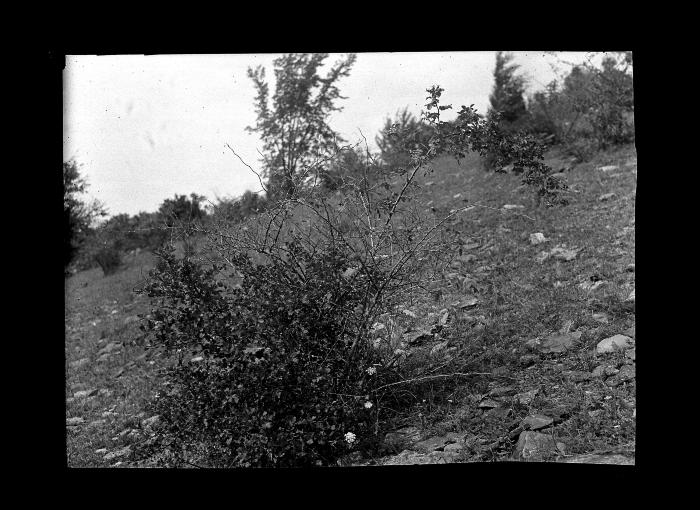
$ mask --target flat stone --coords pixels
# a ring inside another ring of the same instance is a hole
[[[489,399],[485,399],[480,402],[478,407],[481,408],[494,408],[499,406],[499,405],[496,401]]]
[[[427,453],[433,451],[442,450],[447,444],[461,441],[464,438],[458,433],[451,432],[444,435],[445,436],[434,437],[418,442],[413,445],[416,450]]]
[[[144,428],[150,428],[156,425],[157,425],[160,420],[160,416],[159,415],[155,415],[151,417],[143,420],[142,421],[141,423]]]
[[[536,339],[528,341],[526,345],[532,349],[544,353],[562,353],[574,347],[580,340],[582,333],[580,332],[575,332],[573,333],[555,333],[542,340]]]
[[[424,330],[420,330],[416,331],[408,332],[403,335],[404,341],[409,345],[417,344],[417,343],[428,340],[433,338],[433,334],[428,331]]]
[[[597,199],[602,202],[604,201],[607,201],[617,196],[616,193],[612,192],[611,193],[607,193],[602,195]]]
[[[67,425],[72,426],[84,423],[84,418],[80,417],[70,417],[72,418],[67,418],[66,423]]]
[[[555,454],[556,446],[556,442],[553,437],[549,435],[531,431],[523,431],[520,435],[513,455],[517,460],[534,461],[539,461],[548,458]]]
[[[432,347],[431,352],[430,350],[430,355],[433,356],[439,353],[445,349],[449,344],[449,340],[445,340],[445,341],[439,343]]]
[[[633,339],[636,339],[636,326],[632,325],[634,326],[632,326],[623,332],[624,335],[629,337]]]
[[[529,405],[533,400],[539,391],[538,389],[533,389],[526,392],[516,394],[513,398],[514,401],[523,405]]]
[[[610,321],[610,316],[606,313],[603,312],[599,313],[594,313],[592,316],[593,319],[598,322],[604,324],[608,324]]]
[[[521,209],[525,209],[523,205],[510,204],[506,204],[501,207],[506,210]]]
[[[619,371],[617,375],[621,382],[629,381],[636,377],[636,370],[634,365],[624,365]]]
[[[88,364],[90,360],[88,359],[90,358],[82,358],[75,361],[71,362],[69,366],[74,369],[77,369]]]
[[[106,454],[108,450],[105,448],[96,449],[94,453],[99,455],[100,454]]]
[[[487,412],[488,416],[492,418],[503,419],[507,417],[511,414],[511,409],[505,407],[499,406],[491,409]]]
[[[602,354],[614,352],[615,350],[622,349],[626,349],[632,347],[631,342],[631,338],[624,335],[619,334],[607,338],[603,340],[598,343],[596,349],[597,353]]]
[[[567,458],[561,461],[565,463],[575,463],[598,464],[636,465],[634,457],[629,457],[618,454],[582,454]]]
[[[116,458],[125,456],[130,454],[132,449],[128,446],[126,447],[107,454],[107,455],[103,456],[105,461],[110,461]]]
[[[549,239],[546,239],[543,233],[536,233],[530,234],[529,238],[530,244],[535,245],[537,245],[547,241]]]
[[[568,262],[576,258],[578,250],[563,248],[565,247],[554,247],[549,253],[550,256],[552,256],[558,260]]]
[[[574,382],[581,382],[589,380],[594,376],[591,373],[583,371],[562,371],[562,375],[568,379]]]
[[[618,165],[607,165],[605,166],[597,167],[597,170],[605,172],[608,172],[620,169]]]
[[[489,391],[488,396],[491,397],[495,397],[512,396],[517,392],[513,386],[500,386],[494,388]]]
[[[539,414],[529,416],[522,420],[521,425],[525,430],[536,430],[547,427],[553,423],[554,419],[550,417]]]
[[[120,342],[109,342],[107,345],[98,351],[98,355],[101,355],[106,353],[110,353],[117,350],[122,348],[123,344]]]
[[[633,263],[631,263],[626,266],[625,271],[630,272],[635,272],[635,264]]]
[[[629,349],[625,352],[625,356],[630,359],[634,361],[636,361],[636,349],[634,348],[630,349]]]

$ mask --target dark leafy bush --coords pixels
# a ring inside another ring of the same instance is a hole
[[[431,135],[430,129],[411,114],[405,107],[403,111],[397,112],[395,119],[387,118],[383,127],[375,138],[376,143],[380,150],[380,156],[383,162],[391,167],[404,167],[409,165],[411,161],[411,151],[415,150],[419,145],[427,143]]]
[[[95,254],[94,258],[96,262],[101,268],[105,276],[116,273],[120,268],[122,264],[122,259],[120,251],[115,246],[106,246],[101,249]]]
[[[205,459],[208,465],[225,467],[329,465],[348,451],[345,433],[355,433],[360,450],[376,448],[376,410],[364,406],[382,379],[366,370],[381,361],[367,341],[356,341],[366,335],[360,313],[365,297],[361,284],[343,276],[350,262],[342,252],[330,250],[310,252],[294,241],[288,245],[289,261],[271,259],[265,264],[257,264],[241,253],[236,259],[237,277],[215,281],[214,275],[223,271],[223,267],[204,268],[187,259],[175,259],[172,252],[163,251],[146,292],[158,303],[145,329],[152,334],[155,344],[164,346],[168,352],[177,353],[179,363],[164,374],[168,384],[155,403],[155,409],[163,418],[162,438],[169,440],[171,450],[176,453],[207,444]],[[194,355],[204,358],[200,362],[185,361]]]

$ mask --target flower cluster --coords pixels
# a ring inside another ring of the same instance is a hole
[[[350,445],[352,445],[356,440],[356,436],[355,434],[351,432],[347,432],[344,437],[345,437],[346,442]]]

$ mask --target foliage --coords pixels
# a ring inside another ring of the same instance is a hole
[[[120,268],[122,264],[121,252],[113,245],[109,245],[102,248],[95,254],[94,259],[101,268],[105,276],[107,276],[116,273]]]
[[[395,119],[387,118],[383,127],[375,138],[376,143],[380,150],[380,156],[386,164],[397,167],[409,165],[411,160],[410,154],[418,145],[427,143],[431,135],[430,130],[411,114],[406,107],[397,113]]]
[[[533,131],[554,135],[555,141],[563,145],[566,151],[581,161],[586,160],[595,152],[613,146],[625,144],[634,140],[634,127],[633,123],[634,105],[633,82],[631,73],[632,57],[631,52],[615,56],[611,55],[604,58],[600,68],[588,63],[573,67],[560,83],[554,80],[543,90],[532,95],[529,108],[531,114]]]
[[[493,90],[489,97],[490,106],[486,116],[491,120],[498,123],[500,128],[508,132],[513,132],[523,129],[527,121],[527,108],[524,97],[525,91],[525,80],[522,76],[516,75],[519,66],[512,63],[513,55],[508,53],[496,52],[496,65],[494,71],[494,85]]]
[[[369,330],[381,314],[397,306],[424,281],[434,279],[454,248],[442,229],[447,220],[473,207],[463,207],[440,219],[419,201],[418,176],[431,171],[431,161],[443,152],[461,158],[468,152],[493,152],[497,158],[515,161],[525,181],[550,205],[562,202],[560,181],[549,176],[551,169],[541,162],[543,149],[533,138],[509,135],[465,106],[454,123],[442,122],[440,112],[452,107],[440,105],[441,87],[431,87],[422,119],[432,134],[426,143],[415,144],[408,167],[386,166],[369,157],[355,159],[355,176],[337,181],[336,193],[329,194],[322,179],[292,186],[265,211],[230,229],[220,225],[212,231],[194,226],[194,230],[208,234],[208,246],[219,258],[207,267],[189,258],[177,260],[170,251],[160,252],[161,262],[151,276],[147,291],[154,300],[154,309],[144,328],[154,347],[162,347],[177,359],[177,365],[166,371],[163,394],[154,405],[166,423],[157,443],[183,461],[202,444],[199,454],[212,466],[280,466],[330,464],[349,450],[345,434],[352,433],[361,451],[373,451],[378,445],[382,399],[393,391],[386,385],[408,374],[399,351],[375,349]],[[351,147],[328,146],[306,169],[313,176],[323,172],[323,161],[343,157],[353,158]],[[302,59],[298,65],[304,70],[309,62]]]
[[[309,178],[309,168],[315,164],[319,154],[325,153],[343,140],[327,123],[331,112],[343,110],[334,103],[341,98],[336,82],[341,78],[348,76],[357,56],[351,54],[335,63],[324,78],[318,72],[328,54],[287,54],[274,61],[276,84],[275,91],[270,101],[268,84],[265,80],[265,68],[248,69],[248,75],[252,80],[257,91],[256,106],[257,121],[255,126],[246,129],[259,133],[263,143],[263,173],[267,180],[267,198],[274,200],[291,196],[296,188],[303,185]]]
[[[213,207],[213,215],[217,218],[236,223],[243,221],[248,218],[265,210],[267,206],[267,201],[265,197],[248,190],[239,197],[234,199],[226,198],[218,198],[216,203]]]
[[[201,205],[206,198],[191,192],[189,199],[186,195],[180,195],[176,194],[174,198],[165,200],[159,208],[158,213],[167,226],[172,226],[179,223],[188,223],[196,220],[200,220],[206,216],[206,212]]]
[[[98,218],[107,214],[103,206],[97,201],[86,203],[79,197],[86,191],[87,183],[84,178],[80,175],[79,166],[73,159],[63,163],[64,212],[64,266],[65,270],[73,262],[91,232],[93,222]]]

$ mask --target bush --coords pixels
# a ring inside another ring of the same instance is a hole
[[[121,252],[113,246],[102,247],[95,255],[94,259],[101,268],[105,276],[112,274],[118,271],[122,264]]]
[[[355,433],[361,449],[373,449],[375,410],[364,406],[382,379],[366,371],[381,360],[368,343],[355,341],[364,331],[356,309],[364,300],[361,286],[342,276],[349,263],[344,253],[330,249],[311,253],[298,242],[288,244],[289,254],[299,269],[293,272],[283,260],[271,259],[267,265],[255,264],[248,256],[240,255],[235,263],[243,282],[238,286],[225,281],[214,283],[214,274],[224,267],[205,269],[186,259],[176,260],[171,252],[164,251],[146,292],[159,301],[146,330],[153,331],[157,342],[178,355],[178,366],[167,370],[168,389],[155,402],[155,411],[163,417],[163,430],[175,452],[194,448],[198,444],[208,445],[205,457],[209,465],[222,467],[330,465],[348,450],[345,433]],[[204,356],[200,363],[184,362],[190,355]]]
[[[395,168],[408,166],[411,162],[411,151],[423,144],[427,143],[431,135],[430,130],[410,113],[407,108],[397,113],[395,119],[387,118],[383,127],[375,138],[376,143],[380,150],[380,157],[385,164]]]

